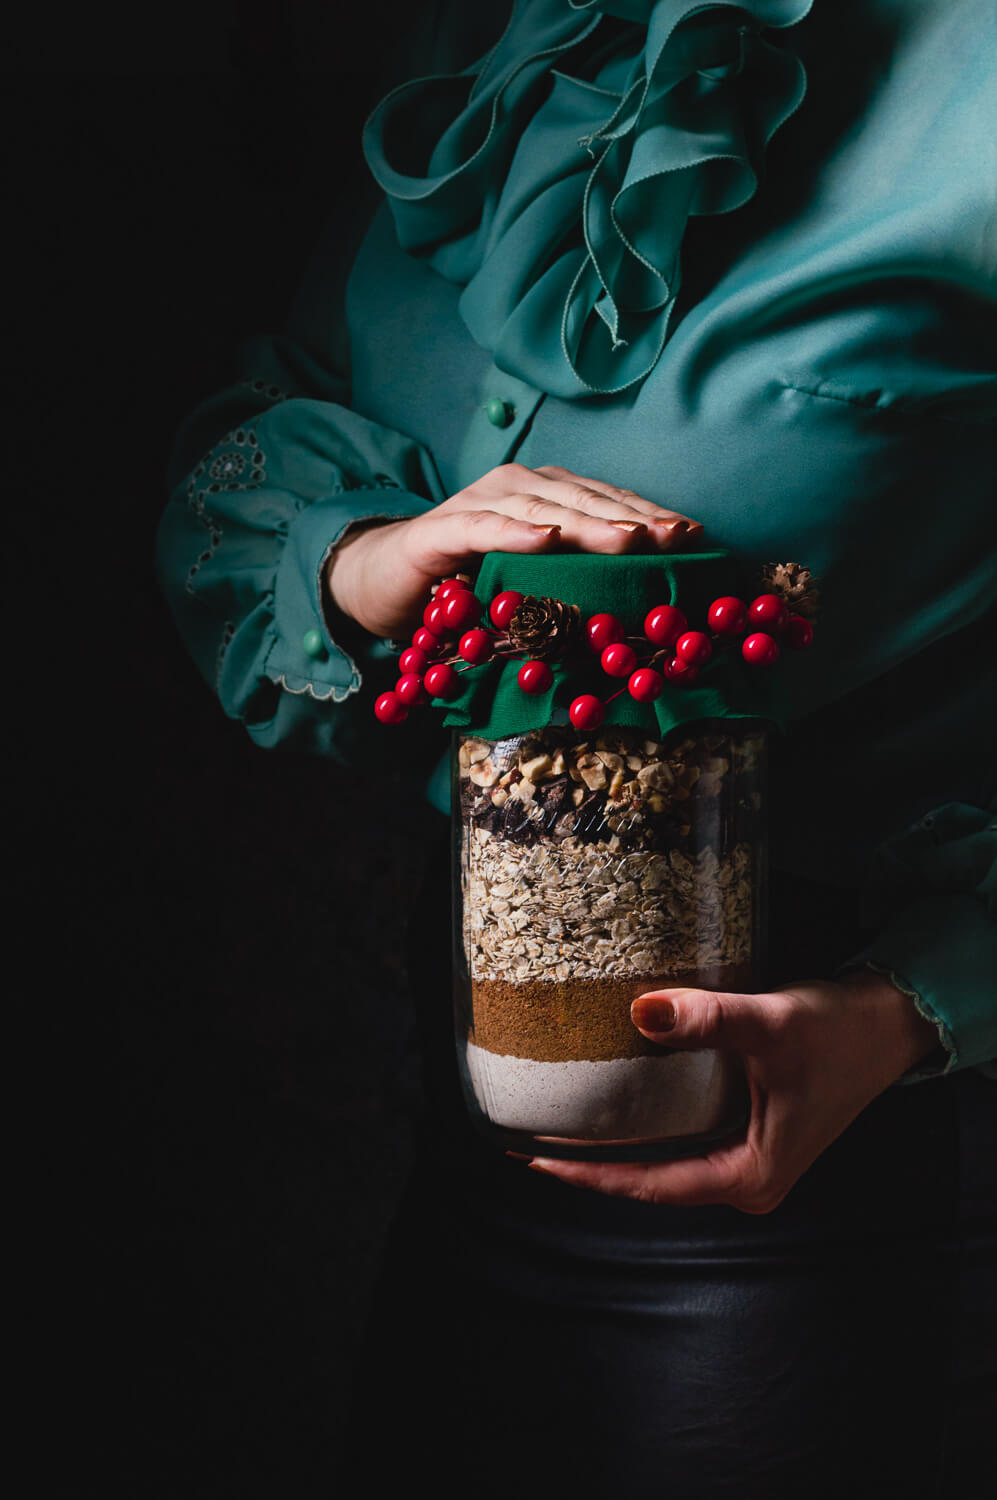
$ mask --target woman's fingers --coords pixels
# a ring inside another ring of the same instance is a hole
[[[621,553],[632,549],[635,543],[647,534],[641,523],[631,519],[620,523],[567,510],[536,497],[524,496],[495,501],[490,509],[438,509],[423,516],[406,537],[414,564],[430,573],[440,573],[491,551],[537,552],[555,544],[559,550],[579,549],[602,553]]]
[[[540,552],[556,546],[560,539],[557,523],[530,521],[523,517],[488,509],[445,511],[440,507],[419,518],[419,526],[412,526],[404,538],[410,561],[429,578],[440,577],[465,562],[476,562],[478,558],[491,551],[526,553]]]
[[[776,994],[758,995],[679,988],[669,988],[644,993],[633,1000],[630,1019],[648,1039],[679,1049],[718,1049],[753,1054],[771,1044],[773,1035],[785,1028],[791,1007],[785,996]]]
[[[644,541],[648,533],[647,523],[635,512],[616,507],[608,500],[592,495],[587,509],[565,505],[539,494],[525,493],[503,497],[490,503],[493,510],[501,514],[524,518],[534,525],[558,525],[562,550],[579,550],[601,553],[616,553],[633,550]],[[669,523],[676,527],[683,523],[677,522]]]
[[[530,493],[571,509],[615,519],[619,518],[650,519],[684,519],[675,512],[663,510],[639,499],[636,495],[627,495],[621,490],[612,491],[583,477],[561,471],[561,477],[555,477],[545,470],[527,471],[524,488]]]
[[[724,1203],[745,1208],[749,1213],[766,1211],[751,1193],[751,1153],[741,1143],[709,1155],[670,1162],[607,1164],[536,1157],[529,1164],[532,1169],[557,1178],[569,1185],[649,1203],[699,1206]],[[746,1206],[757,1202],[757,1207]]]
[[[554,466],[533,470],[514,462],[495,468],[445,503],[445,509],[474,509],[483,506],[535,518],[539,506],[546,504],[566,513],[558,518],[566,544],[589,550],[593,530],[580,525],[579,516],[599,517],[605,522],[630,522],[646,529],[638,535],[640,550],[649,546],[663,550],[677,550],[702,533],[702,527],[680,513],[654,504],[635,494]]]
[[[703,533],[702,525],[683,513],[657,504],[630,490],[613,485],[606,481],[580,475],[559,466],[549,465],[540,467],[533,471],[535,475],[559,485],[586,490],[600,494],[644,519],[653,529],[671,520],[685,520],[690,537],[695,538]]]

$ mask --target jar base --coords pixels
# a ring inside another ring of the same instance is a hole
[[[702,1155],[744,1133],[749,1113],[746,1107],[741,1115],[714,1131],[695,1135],[650,1140],[600,1141],[575,1141],[565,1138],[536,1136],[495,1125],[477,1111],[472,1114],[472,1122],[477,1132],[493,1145],[508,1153],[523,1156],[608,1163],[635,1163],[674,1160]]]

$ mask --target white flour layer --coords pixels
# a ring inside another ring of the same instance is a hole
[[[543,1062],[492,1053],[469,1043],[465,1051],[473,1091],[484,1113],[494,1124],[534,1134],[593,1140],[655,1139],[708,1132],[722,1126],[730,1118],[731,1067],[725,1055],[713,1051],[675,1052],[658,1057],[596,1061]]]

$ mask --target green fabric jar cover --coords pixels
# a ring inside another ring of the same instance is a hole
[[[502,659],[467,668],[461,675],[465,690],[448,704],[437,698],[433,703],[448,709],[444,724],[493,740],[568,721],[567,708],[578,694],[593,693],[602,701],[618,693],[606,707],[604,724],[640,728],[659,740],[681,726],[705,720],[748,718],[782,729],[787,715],[779,680],[780,664],[764,669],[743,662],[739,637],[727,644],[714,643],[714,655],[700,671],[695,687],[668,683],[656,701],[642,704],[628,694],[625,678],[610,678],[601,668],[598,655],[582,643],[573,647],[565,661],[550,660],[554,683],[546,693],[526,695],[516,681],[521,658]],[[475,588],[486,618],[489,604],[498,593],[513,589],[524,595],[549,596],[579,606],[583,622],[598,612],[618,616],[628,636],[644,634],[644,620],[653,607],[672,603],[685,614],[689,629],[709,632],[706,615],[714,599],[731,594],[748,602],[762,590],[726,550],[701,553],[611,556],[581,553],[534,555],[491,553],[484,558]],[[638,652],[638,665],[643,665],[645,653]]]

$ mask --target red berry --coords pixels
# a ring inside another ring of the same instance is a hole
[[[412,646],[429,656],[435,655],[443,644],[439,637],[425,627],[419,627],[412,636]]]
[[[429,664],[429,659],[426,653],[418,648],[413,646],[405,650],[399,658],[399,669],[402,674],[417,673],[421,675]]]
[[[423,614],[423,622],[426,627],[437,636],[441,636],[446,633],[446,627],[444,611],[444,602],[439,602],[434,599],[425,608]]]
[[[673,605],[660,605],[651,610],[645,618],[644,627],[645,634],[652,643],[661,647],[671,646],[687,628],[687,621],[685,615]]]
[[[408,708],[394,691],[386,691],[375,700],[374,711],[376,716],[382,723],[394,725],[399,724],[404,721],[408,713]]]
[[[461,590],[470,590],[471,585],[463,580],[455,578],[448,578],[441,583],[434,596],[434,602],[438,601],[442,602],[455,593]]]
[[[691,686],[698,676],[699,672],[699,667],[678,656],[672,656],[665,661],[662,668],[663,674],[666,680],[685,686]]]
[[[769,593],[759,596],[750,603],[748,612],[750,625],[756,630],[779,633],[787,626],[789,614],[786,604],[778,595]]]
[[[425,688],[431,696],[448,700],[457,696],[461,690],[461,679],[452,666],[446,663],[436,663],[427,669],[424,679]]]
[[[609,645],[623,640],[625,633],[623,625],[614,615],[601,613],[590,617],[585,626],[587,638],[593,650],[600,653]]]
[[[605,647],[601,655],[601,664],[604,671],[609,675],[615,677],[629,676],[635,669],[637,661],[636,652],[631,646],[623,642],[618,642]]]
[[[812,624],[802,616],[791,616],[784,632],[785,643],[790,649],[797,650],[805,649],[810,646],[813,640],[814,632]]]
[[[659,697],[664,688],[664,679],[660,673],[652,668],[645,667],[634,672],[628,681],[628,689],[631,696],[639,702],[650,702]]]
[[[690,631],[680,636],[675,643],[675,654],[689,666],[700,667],[708,661],[712,654],[712,647],[708,637],[702,631]]]
[[[493,624],[500,629],[505,629],[524,597],[521,593],[511,590],[501,592],[495,596],[490,605],[489,616]]]
[[[410,646],[399,656],[399,670],[404,676],[406,672],[417,672],[421,676],[429,663],[429,658],[424,651],[420,651],[417,646]]]
[[[770,635],[760,632],[748,635],[742,643],[742,655],[745,661],[755,666],[766,666],[774,664],[780,657],[780,649],[777,643]]]
[[[527,660],[519,669],[517,676],[517,681],[521,690],[529,694],[539,694],[547,691],[553,683],[553,672],[546,662],[539,660]]]
[[[587,731],[598,728],[602,724],[604,717],[604,705],[598,698],[590,694],[583,694],[573,700],[569,707],[569,717],[572,724],[575,728]]]
[[[740,635],[746,630],[748,621],[748,610],[743,601],[734,596],[724,596],[715,600],[709,609],[707,619],[709,626],[715,633],[726,636]]]
[[[443,604],[444,617],[447,629],[455,632],[464,631],[478,621],[481,611],[481,606],[475,595],[470,590],[461,590],[450,595]]]
[[[419,674],[412,672],[401,676],[396,683],[394,692],[403,703],[408,706],[422,703],[427,701],[427,695],[424,688],[422,678]]]
[[[492,649],[492,638],[487,631],[479,627],[469,631],[461,637],[458,649],[461,656],[464,660],[472,664],[477,664],[482,662],[490,656]]]

